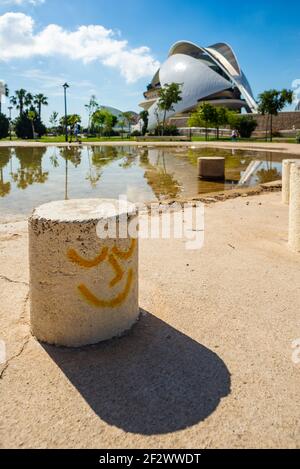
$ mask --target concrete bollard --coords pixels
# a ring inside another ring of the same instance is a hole
[[[289,204],[290,196],[290,178],[291,166],[296,162],[300,162],[300,160],[294,159],[286,159],[282,161],[282,202],[285,204]]]
[[[30,298],[31,310],[31,333],[40,341],[60,346],[77,347],[97,343],[120,335],[131,328],[139,316],[138,291],[138,238],[119,238],[118,231],[106,239],[99,238],[96,231],[101,223],[106,228],[116,226],[126,230],[128,222],[137,223],[137,215],[132,204],[121,205],[119,201],[99,199],[75,200],[53,202],[40,206],[33,213],[29,221]]]
[[[290,196],[289,219],[289,245],[292,250],[296,252],[300,252],[300,161],[299,164],[294,164],[291,166],[290,179]]]
[[[212,179],[225,180],[225,158],[221,157],[199,157],[198,160],[198,177],[205,179]]]

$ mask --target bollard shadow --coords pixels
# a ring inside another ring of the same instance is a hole
[[[221,399],[230,393],[230,374],[224,362],[213,352],[149,313],[142,311],[140,320],[130,332],[121,338],[97,345],[78,349],[57,348],[53,346],[43,345],[46,351],[98,416],[107,423],[132,433],[148,435],[171,433],[192,426],[206,419],[217,407]]]

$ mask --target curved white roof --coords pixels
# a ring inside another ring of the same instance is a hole
[[[174,106],[174,110],[169,113],[168,117],[176,113],[186,111],[195,106],[199,100],[225,90],[237,87],[244,98],[249,108],[252,112],[257,112],[257,105],[254,99],[251,88],[239,64],[236,56],[231,46],[225,43],[218,43],[205,48],[197,45],[189,41],[179,41],[172,46],[169,52],[168,58],[157,72],[152,81],[152,85],[156,85],[159,81],[162,86],[174,82],[182,84],[182,100]],[[149,128],[153,128],[157,122],[157,100],[149,107]]]

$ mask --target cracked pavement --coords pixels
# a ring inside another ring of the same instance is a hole
[[[288,207],[281,205],[281,193],[271,193],[210,204],[205,210],[205,245],[201,251],[186,251],[183,240],[142,240],[140,248],[140,305],[143,310],[139,322],[127,336],[102,344],[76,350],[51,347],[39,343],[30,335],[29,316],[27,236],[27,221],[0,224],[0,338],[7,344],[7,363],[0,365],[0,447],[5,448],[221,448],[300,447],[299,413],[300,409],[300,366],[292,362],[292,341],[300,337],[300,304],[299,281],[300,256],[289,251],[287,245]]]

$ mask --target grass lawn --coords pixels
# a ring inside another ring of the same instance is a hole
[[[111,138],[105,137],[101,138],[97,137],[93,137],[89,138],[81,138],[82,143],[89,142],[95,142],[124,141],[125,144],[128,141],[134,141],[135,139],[134,137],[121,139],[123,138],[119,137],[109,137]],[[64,143],[65,141],[65,137],[66,136],[63,135],[59,136],[54,136],[56,137],[48,136],[44,136],[37,140],[29,139],[24,140],[24,141],[29,142],[50,143]],[[22,139],[18,139],[17,137],[12,137],[11,141],[22,141]],[[6,137],[5,141],[10,141],[10,139]],[[73,137],[73,142],[75,142],[75,140]]]
[[[137,139],[134,137],[121,139],[118,135],[117,137],[103,137],[101,138],[97,137],[81,138],[82,143],[89,142],[124,142],[124,144],[129,141],[134,141]],[[270,143],[296,143],[296,140],[293,138],[273,138],[273,142],[266,142],[265,139],[250,138],[248,139],[240,139],[237,141],[244,142]],[[44,136],[37,140],[23,140],[27,142],[52,143],[65,143],[65,138],[64,134],[59,136]],[[222,141],[226,142],[231,141],[231,137],[223,137],[218,140],[212,137],[207,140],[207,142],[211,142]],[[193,136],[191,142],[205,142],[206,140],[204,136]],[[19,139],[13,136],[11,140],[14,141],[22,141],[22,139]],[[7,138],[2,141],[11,141]],[[75,141],[73,138],[73,142]],[[148,141],[151,142],[151,140]]]

